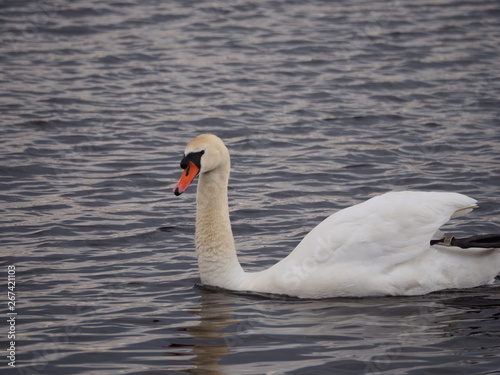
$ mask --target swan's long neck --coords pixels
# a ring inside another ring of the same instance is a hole
[[[196,236],[195,234],[196,250],[201,280],[205,284],[236,290],[244,275],[244,272],[238,261],[231,228],[228,203],[228,196],[229,162],[209,172],[200,174],[197,191]]]

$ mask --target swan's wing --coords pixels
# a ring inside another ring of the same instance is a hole
[[[452,217],[468,212],[475,207],[476,203],[474,199],[458,193],[422,192],[391,192],[371,199],[367,201],[340,211],[330,216],[311,231],[288,257],[284,259],[283,265],[304,264],[308,262],[319,268],[348,263],[361,266],[366,266],[370,269],[382,271],[420,255],[429,248],[431,239],[438,229]]]

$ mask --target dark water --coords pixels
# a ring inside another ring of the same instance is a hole
[[[193,287],[198,281],[194,249],[194,186],[179,198],[170,191],[181,173],[178,166],[185,144],[198,133],[211,132],[224,138],[232,154],[231,213],[241,261],[247,270],[263,269],[285,256],[312,227],[333,212],[385,191],[407,189],[463,192],[479,200],[480,208],[445,228],[453,234],[500,232],[500,64],[500,4],[496,1],[212,1],[39,1],[3,1],[0,6],[1,177],[2,311],[7,312],[7,265],[16,266],[16,369],[7,367],[7,322],[2,324],[1,374],[437,374],[500,374],[500,288],[496,285],[408,298],[339,299],[316,301],[284,300],[232,294]]]

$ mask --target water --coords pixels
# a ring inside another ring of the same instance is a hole
[[[113,2],[52,0],[1,3],[0,12],[2,29],[0,49],[2,278],[7,281],[7,265],[16,266],[16,369],[7,366],[7,323],[2,324],[1,374],[415,374],[498,374],[500,360],[499,283],[470,290],[446,291],[419,297],[300,301],[234,294],[200,288],[193,248],[195,186],[178,198],[172,194],[185,144],[200,132],[213,132],[224,139],[232,154],[230,201],[233,226],[241,262],[248,271],[266,268],[285,256],[312,227],[333,212],[389,190],[413,189],[463,192],[479,200],[480,209],[447,225],[445,232],[459,234],[499,233],[500,135],[499,3],[494,1],[309,1],[128,1]],[[6,289],[1,307],[7,312]]]

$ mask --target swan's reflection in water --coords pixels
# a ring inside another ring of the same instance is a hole
[[[176,342],[185,344],[183,369],[177,373],[198,374],[277,373],[308,370],[312,373],[338,373],[339,369],[348,368],[351,373],[370,373],[402,368],[432,368],[437,360],[449,366],[456,361],[457,355],[468,356],[461,343],[457,348],[454,337],[474,329],[469,326],[469,319],[473,316],[475,323],[479,312],[485,315],[485,326],[490,330],[491,317],[498,313],[498,300],[486,300],[477,295],[460,292],[446,292],[419,297],[358,299],[302,300],[263,299],[259,297],[209,291],[200,289],[199,305],[187,310],[195,319],[195,323],[184,330],[189,334]],[[496,341],[489,343],[485,338],[484,345],[496,347]]]
[[[198,324],[190,326],[185,329],[191,336],[188,341],[189,345],[177,344],[171,345],[171,349],[183,347],[191,349],[190,353],[177,353],[177,355],[193,355],[188,361],[192,364],[191,368],[179,371],[180,373],[193,374],[233,374],[235,363],[229,364],[231,371],[220,363],[223,358],[236,352],[246,354],[246,346],[252,346],[250,337],[255,330],[259,330],[258,338],[262,338],[264,332],[260,331],[262,327],[258,327],[263,321],[263,316],[273,319],[277,301],[253,295],[247,296],[229,292],[213,291],[208,289],[200,288],[199,306],[188,309],[187,312],[197,317]],[[245,357],[251,363],[251,354]]]
[[[192,350],[194,356],[191,360],[194,365],[192,369],[186,371],[186,373],[193,374],[208,374],[219,375],[228,374],[219,363],[222,358],[230,353],[229,338],[230,334],[223,329],[237,324],[239,322],[233,318],[233,314],[228,306],[222,302],[224,295],[207,291],[201,290],[200,305],[189,310],[189,312],[199,317],[199,324],[194,326],[188,327],[187,330],[194,339]]]

